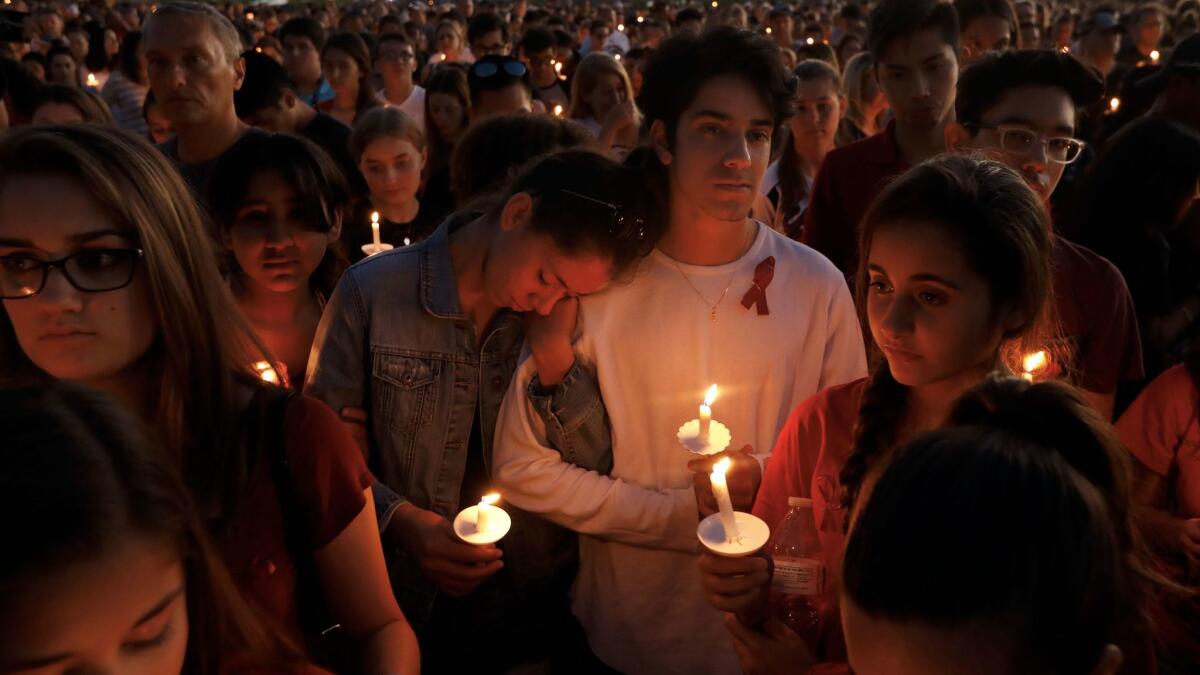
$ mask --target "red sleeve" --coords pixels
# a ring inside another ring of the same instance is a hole
[[[350,524],[366,505],[365,489],[375,482],[357,445],[336,414],[324,402],[299,394],[290,401],[285,420],[285,444],[289,467],[313,548],[318,549],[328,544]]]
[[[1149,385],[1122,416],[1116,426],[1118,434],[1131,453],[1150,470],[1161,476],[1167,476],[1175,459],[1175,454],[1196,414],[1198,392],[1185,366],[1180,365],[1171,368]]]
[[[844,275],[855,272],[852,268],[857,252],[856,224],[847,223],[846,212],[839,198],[837,186],[840,177],[838,155],[836,149],[824,161],[815,179],[809,206],[805,214],[802,242],[826,256]]]
[[[824,441],[820,416],[821,394],[816,394],[802,403],[793,410],[779,436],[767,465],[752,512],[764,521],[773,531],[787,513],[789,497],[811,497],[811,488],[813,469],[812,460],[819,454],[815,451]]]

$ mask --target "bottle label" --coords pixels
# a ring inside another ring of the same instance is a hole
[[[774,564],[774,570],[772,584],[774,591],[789,595],[818,595],[822,592],[824,577],[822,564],[819,560],[805,559],[775,559]]]

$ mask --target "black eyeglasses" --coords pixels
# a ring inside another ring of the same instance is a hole
[[[478,78],[489,78],[498,74],[502,68],[507,75],[514,77],[523,77],[527,74],[527,69],[524,64],[517,60],[506,60],[502,62],[491,61],[477,62],[472,68],[472,74]]]
[[[639,216],[625,214],[621,206],[563,188],[560,192],[596,205],[602,206],[612,211],[612,219],[609,229],[609,234],[619,242],[626,242],[631,241],[640,244],[638,248],[640,255],[648,254],[654,243],[647,239],[645,220]]]
[[[975,128],[995,130],[1000,133],[1000,144],[1003,149],[1017,156],[1027,156],[1040,144],[1045,146],[1047,159],[1060,164],[1070,164],[1079,157],[1085,143],[1075,138],[1065,136],[1045,137],[1021,126],[973,124]]]
[[[20,299],[34,296],[43,291],[50,269],[61,268],[63,275],[75,289],[86,292],[106,292],[126,287],[132,282],[137,262],[143,255],[143,249],[84,249],[60,259],[51,261],[18,254],[0,257],[0,299]]]

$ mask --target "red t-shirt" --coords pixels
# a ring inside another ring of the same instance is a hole
[[[839,475],[853,448],[854,433],[863,392],[868,380],[864,378],[846,384],[828,388],[812,396],[795,408],[783,428],[768,462],[752,513],[763,519],[773,531],[787,513],[789,497],[811,497],[826,570],[826,605],[823,609],[825,630],[822,659],[827,662],[821,673],[848,672],[848,668],[839,671],[833,664],[846,661],[845,645],[838,616],[836,599],[845,544],[846,509],[842,505],[843,490]]]
[[[1113,394],[1119,382],[1136,381],[1144,377],[1141,346],[1136,315],[1130,293],[1121,274],[1112,263],[1088,249],[1077,245],[1057,235],[1052,235],[1052,259],[1055,302],[1061,330],[1073,359],[1072,370],[1079,388],[1102,394]]]
[[[300,513],[286,513],[289,520],[300,518],[313,551],[322,548],[338,536],[366,506],[365,489],[375,482],[357,445],[336,414],[322,401],[297,394],[288,404],[282,433],[288,467]],[[288,504],[281,505],[272,474],[269,450],[263,448],[246,491],[229,521],[216,538],[219,549],[244,598],[278,622],[288,637],[303,643],[296,598],[297,571],[293,555],[286,547],[284,510],[296,508]]]
[[[889,181],[910,168],[895,139],[895,122],[891,121],[884,130],[872,136],[831,151],[824,160],[815,178],[801,241],[826,256],[846,275],[854,274],[858,263],[859,224],[871,203]]]
[[[1132,454],[1149,470],[1163,477],[1169,476],[1176,470],[1174,488],[1178,505],[1178,516],[1184,518],[1200,518],[1200,410],[1200,393],[1185,365],[1177,365],[1163,373],[1148,386],[1122,416],[1116,426],[1117,432]]]

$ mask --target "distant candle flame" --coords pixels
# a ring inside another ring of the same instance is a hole
[[[370,219],[373,224],[378,224],[380,219],[378,211],[373,211],[370,216]]]
[[[719,4],[717,0],[713,0],[711,3],[712,8],[718,8],[718,4]]]
[[[706,393],[704,401],[704,405],[711,407],[715,401],[717,397],[718,393],[718,388],[716,384],[712,384],[708,389]]]
[[[809,45],[813,45],[815,42],[814,38],[810,37],[806,39],[806,44]]]
[[[492,493],[483,496],[480,502],[481,504],[494,505],[501,499],[501,495],[497,493]]]
[[[560,104],[556,104],[553,110],[553,114],[558,117],[561,117],[563,114],[563,106]]]
[[[255,16],[256,15],[252,12],[246,12],[245,16],[247,20],[252,21],[254,20]]]
[[[91,87],[95,87],[97,85],[98,81],[95,75],[91,73],[88,73],[87,78],[87,85]]]
[[[620,61],[622,57],[621,56],[620,54],[615,54],[614,57],[615,60]]]
[[[411,240],[408,236],[403,239],[403,244],[404,246],[408,246],[411,244]]]
[[[557,62],[553,62],[553,63],[556,73],[561,73],[562,68],[562,64],[563,63],[555,61]]]
[[[1150,53],[1150,57],[1153,63],[1157,63],[1160,58],[1160,52],[1157,50],[1152,50]]]
[[[1023,368],[1025,373],[1032,374],[1044,369],[1048,364],[1048,354],[1043,350],[1027,355],[1023,360]]]
[[[1110,110],[1113,112],[1118,112],[1121,102],[1119,98],[1113,97],[1109,103]]]
[[[765,30],[766,34],[770,35],[771,33],[772,35],[772,28],[768,27]]]
[[[1066,54],[1070,53],[1070,47],[1068,46],[1064,46],[1060,49],[1062,53]]]
[[[622,22],[622,24],[618,24],[617,29],[620,33],[625,31],[625,26]]]
[[[645,19],[644,17],[640,16],[637,17],[637,22],[639,23],[643,23]]]

